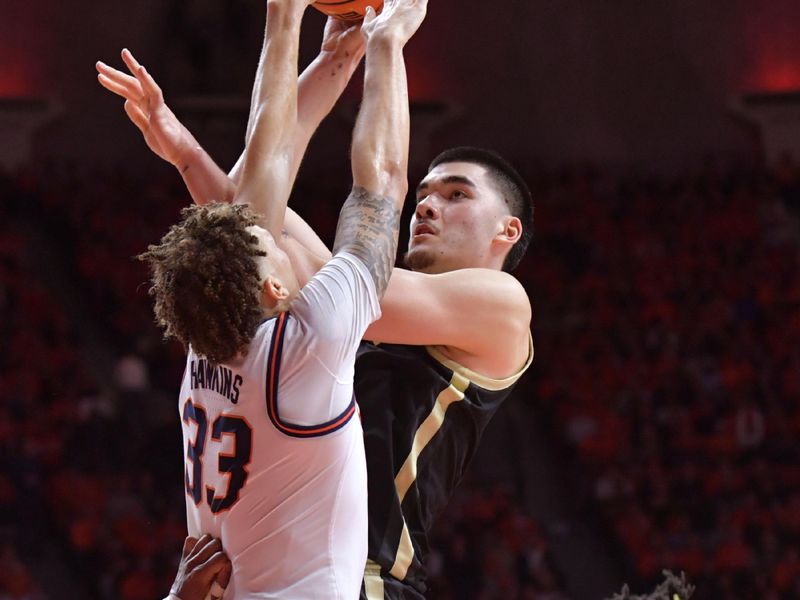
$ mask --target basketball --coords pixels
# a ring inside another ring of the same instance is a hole
[[[383,4],[383,0],[319,0],[312,5],[322,12],[330,16],[347,21],[355,21],[363,18],[365,11],[368,6],[373,6],[378,12]]]

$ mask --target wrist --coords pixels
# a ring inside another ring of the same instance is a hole
[[[203,153],[204,152],[201,146],[194,142],[181,151],[176,159],[173,163],[173,166],[182,174],[186,173]]]
[[[303,13],[309,4],[306,0],[267,0],[268,16],[268,25],[270,17],[274,19],[277,18],[281,20],[283,26],[289,25],[293,22],[302,18]]]
[[[357,67],[364,55],[365,48],[362,44],[361,48],[354,51],[347,51],[339,49],[335,50],[321,50],[316,59],[318,63],[326,67],[332,64],[341,65],[353,70]]]
[[[369,38],[367,42],[367,52],[384,51],[394,52],[402,50],[408,40],[400,35],[392,29],[373,33]]]

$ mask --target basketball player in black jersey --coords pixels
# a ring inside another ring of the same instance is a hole
[[[406,264],[413,270],[395,269],[381,305],[383,317],[368,329],[366,339],[384,342],[379,345],[364,343],[356,364],[355,388],[362,414],[369,480],[369,552],[361,598],[423,598],[426,589],[424,560],[429,548],[428,534],[474,454],[486,425],[532,360],[533,350],[530,334],[531,304],[521,284],[507,272],[517,266],[531,240],[533,203],[526,185],[513,168],[493,153],[469,148],[449,150],[436,158],[418,188]],[[160,92],[149,98],[133,79],[105,65],[97,65],[104,86],[147,110],[127,111],[152,150],[173,164],[180,172],[196,203],[233,198],[239,175],[238,163],[229,176],[219,169],[167,107]],[[357,30],[329,20],[320,56],[305,71],[299,80],[298,115],[302,121],[293,156],[299,165],[311,135],[333,106],[363,54],[363,43]],[[331,257],[329,250],[291,208],[286,212],[283,248],[290,256],[301,284]],[[133,71],[137,64],[128,52],[122,57]]]

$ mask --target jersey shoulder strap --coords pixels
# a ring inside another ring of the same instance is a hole
[[[268,415],[273,425],[282,433],[288,436],[302,438],[317,437],[330,434],[344,427],[350,420],[356,412],[356,403],[354,395],[346,408],[338,415],[327,422],[315,425],[297,425],[283,421],[280,416],[278,402],[278,393],[281,361],[286,331],[286,326],[290,317],[288,313],[283,312],[278,317],[273,333],[268,356],[268,366],[266,374],[267,406]]]

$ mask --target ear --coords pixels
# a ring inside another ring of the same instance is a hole
[[[270,274],[264,281],[262,284],[262,288],[263,296],[267,305],[271,308],[275,308],[279,303],[286,300],[289,296],[289,291],[280,280]]]
[[[506,219],[503,229],[496,237],[497,240],[512,246],[519,240],[522,234],[522,224],[519,218],[515,216],[508,216]]]

